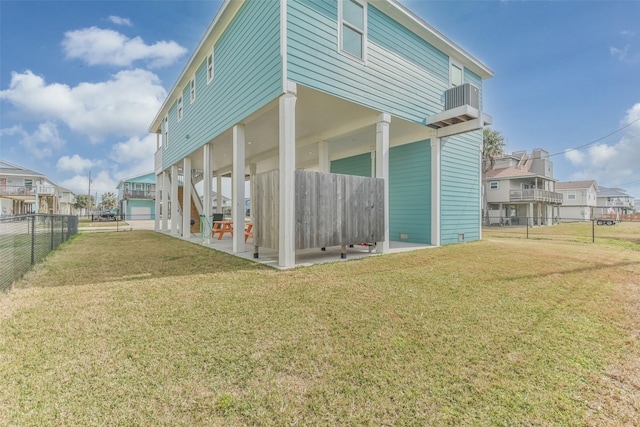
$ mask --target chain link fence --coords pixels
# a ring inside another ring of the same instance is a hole
[[[0,292],[9,290],[15,281],[21,277],[34,265],[43,259],[51,252],[78,232],[78,217],[63,215],[20,215],[0,218]]]

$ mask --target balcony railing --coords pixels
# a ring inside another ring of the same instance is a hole
[[[545,202],[557,204],[561,204],[563,201],[563,194],[561,193],[538,189],[525,189],[521,190],[510,190],[510,201],[538,202]]]
[[[155,199],[156,195],[156,191],[154,190],[125,190],[124,193],[124,198],[127,199]]]
[[[7,196],[35,196],[36,192],[32,186],[22,186],[4,185],[0,187],[0,195]]]

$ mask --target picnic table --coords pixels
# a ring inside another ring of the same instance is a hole
[[[212,237],[215,237],[218,233],[218,240],[222,239],[225,233],[230,233],[233,237],[233,221],[225,220],[220,221],[214,221],[212,231]]]

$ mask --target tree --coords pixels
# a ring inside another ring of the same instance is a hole
[[[84,209],[88,208],[87,197],[86,193],[82,195],[78,195],[76,196],[76,200],[73,206],[77,209]],[[94,198],[95,197],[91,196],[91,203],[93,206],[94,202]]]
[[[495,164],[495,157],[499,156],[504,154],[504,148],[506,145],[504,139],[499,131],[492,130],[489,128],[485,128],[483,132],[482,168],[484,173],[492,170]]]
[[[115,193],[111,192],[105,192],[107,193],[103,193],[101,197],[102,197],[101,206],[104,210],[110,210],[114,208],[117,204],[117,197]]]

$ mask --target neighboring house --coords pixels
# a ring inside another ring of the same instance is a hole
[[[508,154],[495,158],[495,164],[493,169],[485,173],[483,180],[484,190],[484,218],[485,224],[492,225],[498,224],[505,225],[526,225],[528,220],[528,225],[551,225],[560,215],[559,208],[563,201],[563,195],[555,190],[556,181],[553,177],[553,165],[549,158],[548,152],[541,149],[535,149],[530,156],[524,151]]]
[[[145,220],[154,219],[155,215],[156,185],[156,177],[153,171],[145,174],[131,177],[124,179],[119,182],[117,187],[118,193],[118,202],[119,212],[125,219],[132,220]]]
[[[218,212],[218,200],[220,200],[220,213],[227,209],[231,209],[231,199],[221,194],[219,198],[217,192],[213,191],[211,194],[211,198],[212,208],[211,212],[213,213]],[[204,207],[204,195],[200,195],[200,200]]]
[[[595,210],[595,217],[606,217],[619,219],[621,215],[633,214],[635,209],[635,198],[626,193],[626,190],[619,188],[610,188],[600,187],[597,196],[597,206]]]
[[[60,195],[60,188],[55,182],[39,172],[33,171],[0,159],[0,215],[5,216],[37,213],[46,214],[61,214]]]
[[[597,203],[597,194],[599,189],[595,180],[588,180],[584,181],[557,182],[555,187],[557,192],[563,194],[563,202],[560,208],[560,221],[575,221],[577,220],[589,221],[594,217],[594,213]]]
[[[67,189],[63,187],[59,187],[59,196],[60,209],[59,213],[65,215],[75,215],[78,213],[76,208],[74,206],[76,202],[76,195],[72,191]]]
[[[435,245],[477,240],[481,237],[480,206],[482,128],[492,120],[482,109],[483,80],[493,75],[490,69],[395,0],[294,0],[272,1],[248,0],[224,2],[148,129],[158,135],[155,162],[158,186],[164,189],[162,205],[179,198],[179,183],[184,181],[184,196],[200,199],[193,184],[203,181],[203,206],[211,206],[212,177],[232,176],[232,215],[235,228],[244,226],[244,182],[248,175],[252,184],[251,215],[254,222],[255,245],[278,249],[278,264],[285,267],[295,265],[295,250],[324,245],[317,235],[302,243],[299,226],[327,220],[335,213],[318,214],[318,210],[344,198],[323,184],[341,179],[329,172],[367,177],[362,184],[377,183],[374,205],[358,208],[352,203],[346,207],[350,215],[378,215],[367,220],[383,228],[375,237],[377,253],[387,253],[390,240]],[[189,219],[200,215],[190,212],[189,202],[181,208],[174,202],[171,214],[156,219],[156,229],[188,238]],[[318,188],[295,178],[300,170],[320,172]],[[245,252],[242,233],[234,233],[233,252]],[[273,193],[266,202],[256,199],[266,187]],[[322,196],[315,205],[304,197],[316,192]],[[310,202],[315,210],[306,215],[299,209]],[[369,225],[362,233],[373,236]]]

